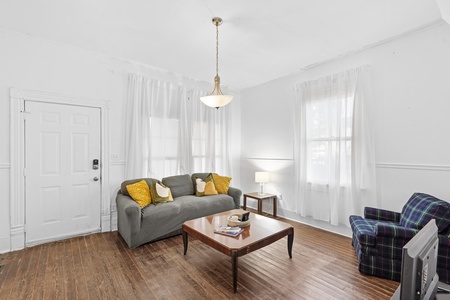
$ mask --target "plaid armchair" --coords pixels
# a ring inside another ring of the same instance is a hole
[[[414,193],[403,208],[401,213],[376,208],[366,207],[364,211],[364,217],[351,215],[349,219],[353,233],[352,241],[358,260],[359,271],[364,274],[400,281],[402,253],[403,246],[424,226],[432,219],[436,220],[439,232],[438,261],[437,270],[440,281],[450,284],[450,203],[422,193]]]

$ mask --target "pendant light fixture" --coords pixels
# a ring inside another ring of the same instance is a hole
[[[224,95],[220,87],[220,78],[218,74],[218,44],[219,46],[218,39],[218,28],[223,22],[222,18],[217,17],[212,18],[212,22],[216,27],[216,74],[214,80],[214,89],[210,95],[199,98],[204,104],[208,106],[217,108],[222,107],[230,103],[234,96],[228,95]]]

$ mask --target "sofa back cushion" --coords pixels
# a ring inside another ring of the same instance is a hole
[[[148,178],[142,178],[138,179],[133,179],[122,182],[121,187],[120,193],[127,196],[131,197],[126,187],[128,185],[134,184],[139,182],[143,180],[145,180],[148,186],[151,187],[153,183],[153,181],[157,181],[156,179]]]
[[[173,197],[176,198],[182,196],[188,195],[192,195],[195,193],[194,186],[191,180],[191,177],[187,174],[183,175],[179,175],[167,177],[162,179],[162,183],[166,186],[170,188]]]
[[[444,231],[450,224],[450,204],[447,202],[439,199],[427,194],[421,193],[414,193],[402,209],[399,225],[409,228],[420,229],[424,227],[431,219],[435,219],[438,230],[440,232]]]

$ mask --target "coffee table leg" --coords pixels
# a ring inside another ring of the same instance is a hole
[[[288,236],[288,245],[287,243],[288,249],[288,253],[290,258],[292,258],[292,248],[293,246],[294,232],[292,228],[292,234],[291,232]]]
[[[233,251],[232,254],[232,264],[233,282],[233,292],[236,293],[237,291],[237,279],[238,275],[237,271],[238,267],[238,258],[237,251]]]
[[[184,248],[184,255],[186,255],[188,246],[188,236],[186,232],[184,231],[182,231],[182,235]]]

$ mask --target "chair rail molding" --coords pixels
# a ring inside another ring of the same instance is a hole
[[[397,163],[376,163],[376,167],[378,168],[395,169],[406,169],[415,170],[436,171],[443,171],[447,172],[450,171],[450,165],[435,165],[417,164]]]
[[[109,231],[111,227],[110,223],[111,215],[111,203],[109,187],[109,171],[110,163],[109,159],[110,155],[109,148],[109,105],[110,101],[83,97],[73,96],[47,92],[30,90],[19,88],[10,88],[10,114],[11,118],[10,135],[10,165],[4,164],[0,164],[0,168],[10,168],[10,228],[11,250],[23,249],[26,243],[25,236],[26,229],[25,218],[25,198],[24,157],[25,152],[24,137],[24,105],[26,100],[59,104],[64,104],[82,106],[99,108],[101,117],[101,155],[103,159],[101,177],[101,213],[100,218],[102,231]]]

